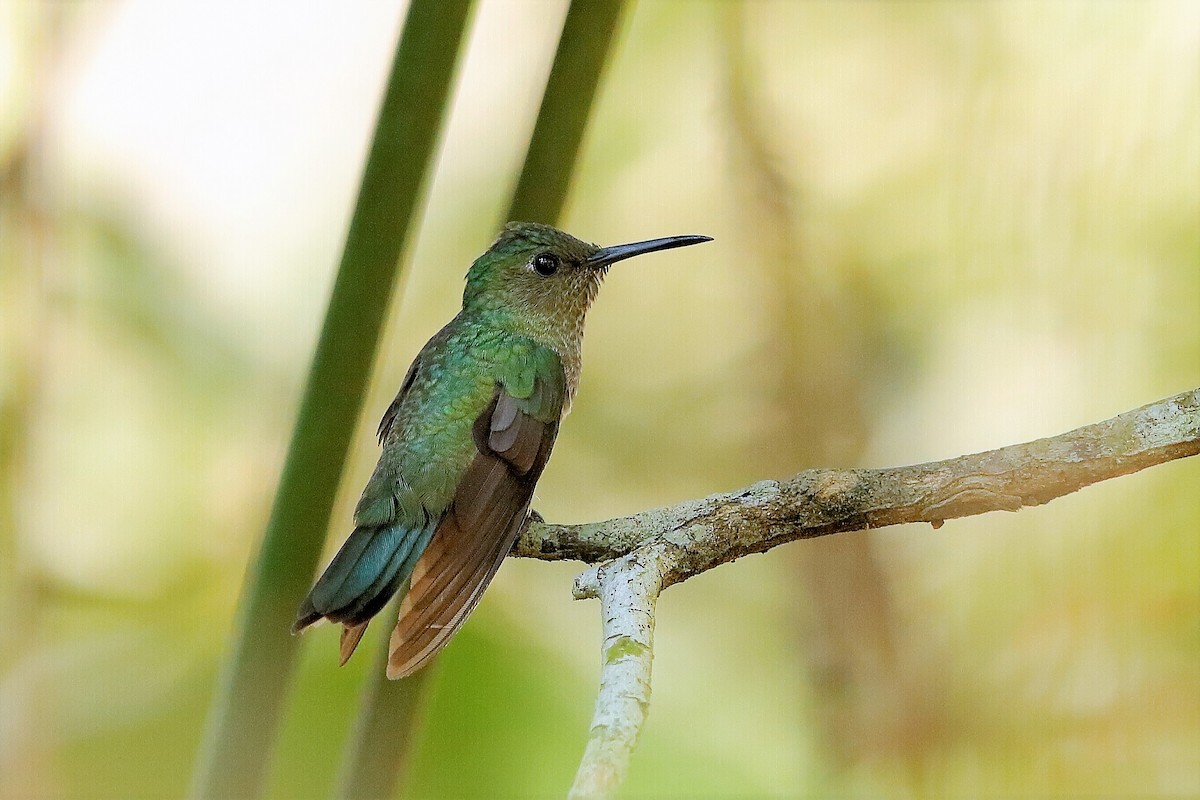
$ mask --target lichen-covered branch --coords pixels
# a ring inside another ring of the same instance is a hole
[[[1092,484],[1200,452],[1200,392],[1198,388],[1061,435],[936,462],[879,469],[811,469],[782,480],[766,480],[744,488],[604,522],[577,525],[531,524],[518,542],[512,555],[547,560],[572,559],[595,563],[617,558],[647,544],[660,543],[667,551],[665,587],[723,563],[797,539],[912,522],[928,522],[938,528],[945,520],[1000,510],[1015,511],[1023,507],[1043,504]]]
[[[1200,452],[1200,392],[1198,388],[1057,436],[927,464],[879,469],[814,469],[783,480],[766,480],[746,488],[604,522],[579,525],[531,524],[517,543],[512,555],[550,560],[575,559],[596,564],[576,580],[575,598],[599,597],[604,623],[601,682],[589,739],[570,797],[609,797],[620,784],[648,709],[655,605],[661,589],[742,556],[802,538],[921,521],[940,527],[945,520],[999,510],[1011,511],[1045,503],[1089,485]]]
[[[603,632],[601,681],[586,749],[569,796],[573,800],[608,797],[621,782],[647,713],[649,702],[656,600],[661,590],[664,563],[662,547],[652,546],[637,550],[615,561],[594,567],[577,578],[573,592],[577,599],[600,598],[602,611]]]

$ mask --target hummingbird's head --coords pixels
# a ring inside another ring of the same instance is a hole
[[[549,225],[533,223],[510,222],[489,249],[473,263],[467,275],[463,307],[466,312],[507,318],[523,331],[549,344],[574,342],[577,348],[585,315],[610,265],[636,255],[709,241],[709,236],[679,236],[602,248],[580,240]]]

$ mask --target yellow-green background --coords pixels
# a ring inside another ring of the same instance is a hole
[[[600,244],[700,232],[716,242],[615,267],[590,318],[583,386],[534,503],[549,520],[603,519],[821,465],[888,465],[936,459],[1060,432],[1200,384],[1200,6],[1192,2],[1004,3],[643,2],[632,8],[596,104],[564,226]],[[403,3],[67,3],[16,0],[0,6],[0,798],[164,798],[184,793],[244,571],[263,527],[349,214]],[[652,712],[623,794],[686,797],[1197,796],[1200,784],[1200,464],[1184,461],[1094,487],[1040,509],[789,545],[672,587],[660,603]],[[598,607],[569,600],[576,565],[508,562],[476,615],[440,661],[409,788],[414,797],[559,796],[569,784],[585,738],[599,662]],[[493,238],[522,156],[565,7],[555,2],[483,0],[477,10],[424,218],[384,343],[339,500],[329,548],[345,536],[353,502],[377,455],[372,432],[416,349],[456,310],[464,268]],[[323,797],[329,790],[369,657],[337,670],[333,630],[310,633],[277,750],[271,797]]]

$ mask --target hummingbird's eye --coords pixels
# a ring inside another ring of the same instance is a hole
[[[544,252],[536,255],[532,260],[532,265],[538,274],[545,276],[553,275],[559,268],[560,264],[560,259],[552,253]]]

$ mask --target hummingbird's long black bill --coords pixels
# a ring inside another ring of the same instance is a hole
[[[604,267],[619,261],[647,253],[692,245],[712,241],[711,237],[696,235],[681,235],[601,248],[586,261],[586,266],[599,268]]]

